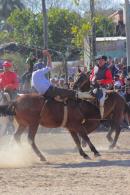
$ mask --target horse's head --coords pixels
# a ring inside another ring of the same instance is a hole
[[[73,89],[75,90],[79,90],[83,92],[85,91],[89,91],[90,89],[90,84],[89,75],[88,75],[84,73],[80,73],[77,78],[74,84]]]

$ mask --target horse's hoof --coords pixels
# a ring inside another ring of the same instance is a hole
[[[114,145],[112,143],[109,147],[109,149],[113,149],[114,147]]]
[[[82,147],[84,148],[88,146],[87,145],[86,143],[82,143]]]
[[[101,156],[101,154],[99,153],[95,153],[94,156],[97,157]]]
[[[45,162],[47,161],[45,157],[42,157],[41,156],[40,161]]]
[[[86,156],[85,154],[84,159],[91,160],[91,159],[87,154]]]
[[[52,164],[46,161],[44,161],[44,165],[50,165]]]
[[[119,150],[121,148],[118,146],[115,147]]]
[[[107,135],[106,137],[109,142],[112,143],[113,141],[111,137]]]

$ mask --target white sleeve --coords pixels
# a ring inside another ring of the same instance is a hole
[[[94,69],[94,75],[97,73],[99,68],[97,67],[99,66],[95,66]]]
[[[51,71],[52,69],[53,68],[47,66],[44,68],[40,69],[42,73],[43,72],[45,74]]]

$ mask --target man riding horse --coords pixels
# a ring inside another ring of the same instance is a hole
[[[96,65],[92,71],[92,74],[90,76],[90,80],[95,86],[97,88],[93,90],[93,93],[97,95],[96,96],[99,101],[101,116],[103,119],[104,111],[104,105],[106,93],[106,89],[113,83],[112,74],[109,68],[108,69],[107,58],[106,56],[99,56],[99,57],[95,59],[98,60],[98,65]]]
[[[92,98],[94,97],[87,92],[77,92],[73,90],[65,89],[53,86],[48,78],[48,74],[52,69],[52,65],[51,56],[48,50],[43,50],[43,56],[47,56],[47,66],[41,67],[34,67],[34,72],[32,74],[32,79],[31,83],[33,88],[40,94],[44,95],[45,97],[56,98],[54,97],[59,97],[61,99],[68,99],[66,98],[73,99],[77,98],[81,99],[85,99]]]
[[[0,90],[2,90],[8,93],[9,94],[11,99],[15,99],[16,95],[17,97],[17,92],[19,85],[17,77],[17,74],[11,70],[13,66],[13,64],[9,61],[4,61],[3,66],[3,71],[4,72],[0,73]]]

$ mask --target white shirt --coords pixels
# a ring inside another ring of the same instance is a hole
[[[35,71],[32,73],[31,86],[35,88],[39,94],[43,94],[46,93],[46,92],[51,85],[50,81],[46,78],[46,75],[49,71],[50,73],[51,67],[46,67],[41,69],[40,69],[36,71]]]
[[[99,68],[96,64],[94,67],[94,75],[92,79],[92,83],[94,84],[97,72],[98,72]]]

